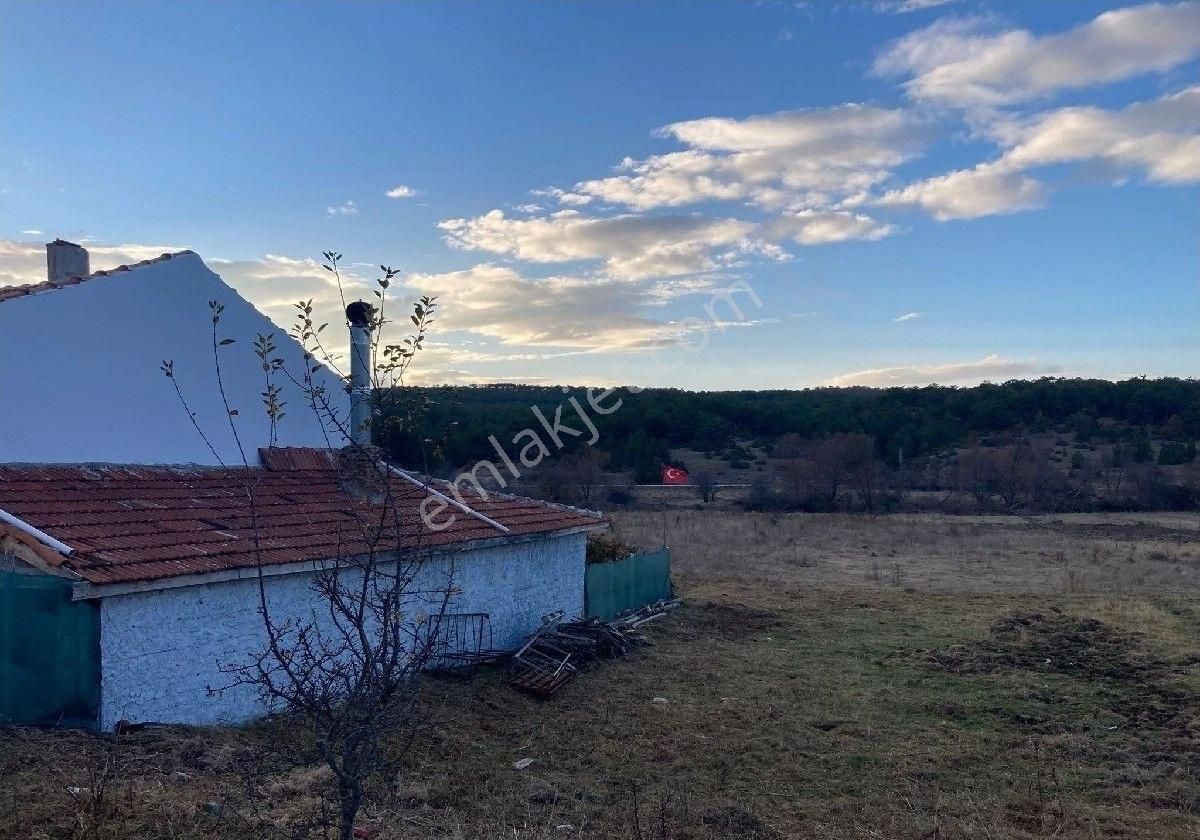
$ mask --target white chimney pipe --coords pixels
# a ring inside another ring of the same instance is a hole
[[[89,264],[89,255],[86,249],[79,245],[61,239],[57,239],[52,242],[46,244],[47,254],[47,276],[49,281],[53,283],[60,283],[74,276],[83,276],[90,273]]]
[[[351,405],[350,428],[352,442],[360,446],[371,446],[371,332],[375,311],[374,307],[363,301],[357,301],[346,306],[346,316],[350,326],[351,348],[350,401]]]

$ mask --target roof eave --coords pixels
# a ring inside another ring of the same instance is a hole
[[[85,581],[76,584],[73,590],[72,600],[86,600],[138,593],[233,581],[258,579],[260,572],[263,578],[314,572],[330,568],[336,557],[293,563],[243,567],[203,573],[182,575],[149,580],[100,583]],[[403,553],[407,557],[435,557],[457,554],[462,552],[574,534],[606,530],[609,526],[607,520],[542,532],[492,537],[455,543],[423,550]]]

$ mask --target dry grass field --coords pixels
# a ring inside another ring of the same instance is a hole
[[[616,534],[640,548],[669,544],[673,550],[673,571],[684,587],[719,580],[734,580],[748,585],[793,586],[846,589],[911,588],[921,592],[1035,592],[1121,596],[1129,594],[1200,594],[1200,515],[1171,513],[1107,514],[1066,514],[1050,516],[948,516],[936,514],[897,514],[882,516],[843,514],[755,514],[733,509],[633,511],[615,515]]]
[[[486,669],[466,680],[430,680],[425,707],[434,715],[395,791],[376,790],[363,825],[376,838],[858,838],[1195,837],[1200,821],[1200,518],[1169,515],[1036,518],[871,517],[668,511],[617,514],[618,533],[644,547],[672,545],[678,586],[688,604],[652,626],[653,648],[586,674],[549,702],[517,694]],[[0,835],[16,838],[105,838],[286,837],[328,781],[321,770],[248,773],[258,739],[298,736],[280,724],[243,730],[148,728],[114,741],[80,733],[0,729]],[[511,767],[520,758],[534,759],[525,771]]]

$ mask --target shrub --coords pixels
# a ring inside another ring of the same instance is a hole
[[[772,488],[769,481],[762,477],[756,477],[742,503],[743,508],[750,511],[767,512],[794,510],[796,506],[788,497]]]
[[[609,504],[627,507],[632,507],[636,505],[637,501],[637,497],[629,488],[623,487],[613,487],[607,491],[606,499]]]
[[[1158,454],[1157,463],[1164,466],[1179,465],[1192,462],[1196,459],[1197,451],[1195,443],[1186,443],[1167,442],[1162,444]]]
[[[614,562],[624,559],[635,553],[634,548],[625,543],[617,537],[609,535],[602,534],[589,537],[587,544],[586,559],[587,564],[594,564]]]

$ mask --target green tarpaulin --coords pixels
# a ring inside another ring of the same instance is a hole
[[[0,723],[91,727],[97,724],[100,678],[99,611],[96,601],[71,601],[71,582],[54,576],[0,571]]]
[[[585,596],[586,613],[588,617],[596,617],[607,620],[626,610],[631,610],[659,600],[671,597],[670,568],[670,549],[664,548],[654,552],[634,555],[616,562],[589,564],[586,571]]]

